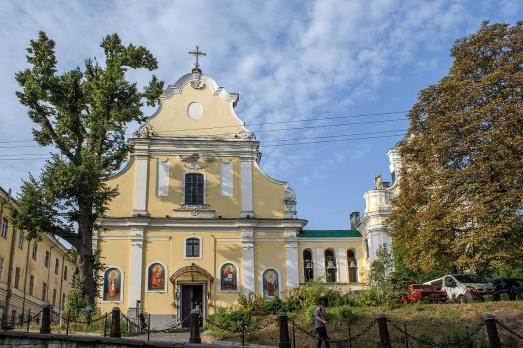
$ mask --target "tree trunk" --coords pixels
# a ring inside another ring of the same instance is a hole
[[[78,247],[76,264],[78,271],[78,279],[80,286],[80,290],[79,295],[82,302],[90,306],[94,309],[96,289],[97,284],[94,273],[95,261],[95,257],[92,246],[92,230],[91,215],[88,211],[80,212],[79,225],[79,233],[80,239]]]

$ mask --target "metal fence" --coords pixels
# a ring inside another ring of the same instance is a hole
[[[503,346],[514,347],[523,346],[523,335],[510,328],[507,324],[487,313],[484,318],[479,324],[470,328],[464,325],[466,334],[459,338],[440,341],[424,336],[417,336],[407,327],[407,323],[392,320],[381,314],[356,331],[351,323],[346,323],[346,336],[338,339],[320,338],[315,330],[302,325],[285,313],[281,313],[277,316],[257,319],[250,317],[233,321],[223,322],[207,317],[206,322],[210,327],[239,336],[242,346],[246,345],[246,337],[264,329],[276,326],[279,330],[279,348],[302,348],[298,343],[297,335],[303,335],[316,343],[321,340],[337,348],[352,348],[362,343],[371,341],[380,347],[388,348],[401,346],[406,348],[423,347],[460,347],[469,348],[474,346],[473,341],[480,333],[485,333],[488,340],[483,346],[498,348],[502,347],[498,330],[503,330],[505,334],[512,339],[510,344]],[[190,332],[189,343],[201,343],[200,329],[202,322],[201,313],[196,311],[164,330],[150,330],[150,314],[148,320],[136,321],[123,314],[118,307],[113,308],[112,312],[97,317],[82,321],[67,315],[53,312],[51,306],[46,305],[39,312],[32,314],[30,310],[26,313],[13,318],[5,315],[1,318],[1,324],[2,330],[9,328],[22,328],[29,332],[31,325],[38,324],[40,334],[50,334],[52,324],[65,326],[65,333],[69,336],[71,325],[86,325],[88,329],[94,325],[101,330],[100,322],[103,322],[103,336],[118,337],[146,334],[149,342],[151,333],[161,332],[166,333],[173,332],[184,323],[190,321]],[[402,338],[400,342],[392,342],[390,333]]]

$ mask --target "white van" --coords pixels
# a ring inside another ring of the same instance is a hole
[[[493,295],[493,288],[491,284],[483,280],[478,276],[474,274],[451,274],[440,278],[423,283],[428,284],[439,290],[443,290],[447,292],[448,299],[452,301],[458,301],[462,303],[470,302],[479,300],[479,301],[483,300],[485,295]]]

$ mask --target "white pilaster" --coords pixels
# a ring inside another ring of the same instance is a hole
[[[157,176],[156,195],[159,197],[164,197],[168,196],[169,186],[169,161],[168,159],[164,161],[157,159]]]
[[[134,216],[139,215],[148,215],[147,208],[147,197],[148,175],[149,160],[148,149],[149,143],[148,139],[141,139],[134,144],[134,159],[136,163],[135,182],[135,191],[133,213]]]
[[[255,293],[255,274],[254,251],[254,247],[253,230],[242,230],[242,270],[241,275],[243,288],[243,292],[246,296],[250,293]]]
[[[346,250],[342,248],[338,248],[338,253],[337,262],[338,260],[337,268],[338,278],[339,282],[340,282],[344,283],[348,281],[347,257]]]
[[[291,290],[291,289],[299,287],[299,271],[298,267],[299,263],[298,254],[298,246],[297,242],[294,241],[290,242],[286,242],[286,256],[287,278],[287,290]]]
[[[250,218],[254,217],[253,204],[253,199],[252,160],[246,160],[242,159],[241,162],[241,207],[242,205],[241,213],[241,217],[245,218],[248,214]]]
[[[321,248],[316,248],[316,254],[314,266],[314,276],[315,278],[319,277],[323,278],[325,275],[325,269],[324,250]]]
[[[136,229],[132,228],[133,235],[131,238],[131,244],[129,276],[128,306],[128,308],[136,308],[136,301],[142,301],[143,279],[143,244],[144,238],[143,233],[143,229]]]

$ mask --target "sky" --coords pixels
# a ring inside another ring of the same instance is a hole
[[[37,176],[44,160],[33,159],[48,156],[50,149],[39,148],[30,142],[33,124],[15,96],[18,86],[14,78],[16,72],[26,68],[25,49],[42,29],[56,42],[57,65],[61,72],[81,66],[86,58],[95,57],[103,61],[103,53],[99,45],[105,35],[118,32],[123,42],[146,46],[158,58],[159,68],[154,73],[167,84],[173,84],[193,67],[194,58],[186,53],[197,45],[208,54],[200,60],[203,71],[228,91],[240,93],[240,101],[235,111],[261,143],[261,167],[269,176],[286,181],[296,191],[299,217],[309,220],[308,229],[349,229],[349,213],[364,210],[363,192],[373,188],[375,175],[381,173],[385,181],[391,180],[386,151],[401,139],[408,125],[406,112],[414,105],[419,91],[442,78],[452,64],[450,50],[455,41],[477,31],[484,20],[513,24],[522,17],[523,3],[515,0],[485,1],[411,1],[389,0],[365,1],[334,0],[300,1],[281,0],[251,1],[122,1],[3,1],[0,7],[0,127],[0,186],[18,193],[22,181],[31,173]],[[129,72],[128,77],[142,85],[151,77],[150,71]],[[344,138],[334,137],[347,134],[361,134]],[[153,109],[143,109],[147,115],[152,115]],[[330,117],[336,119],[299,121]]]

